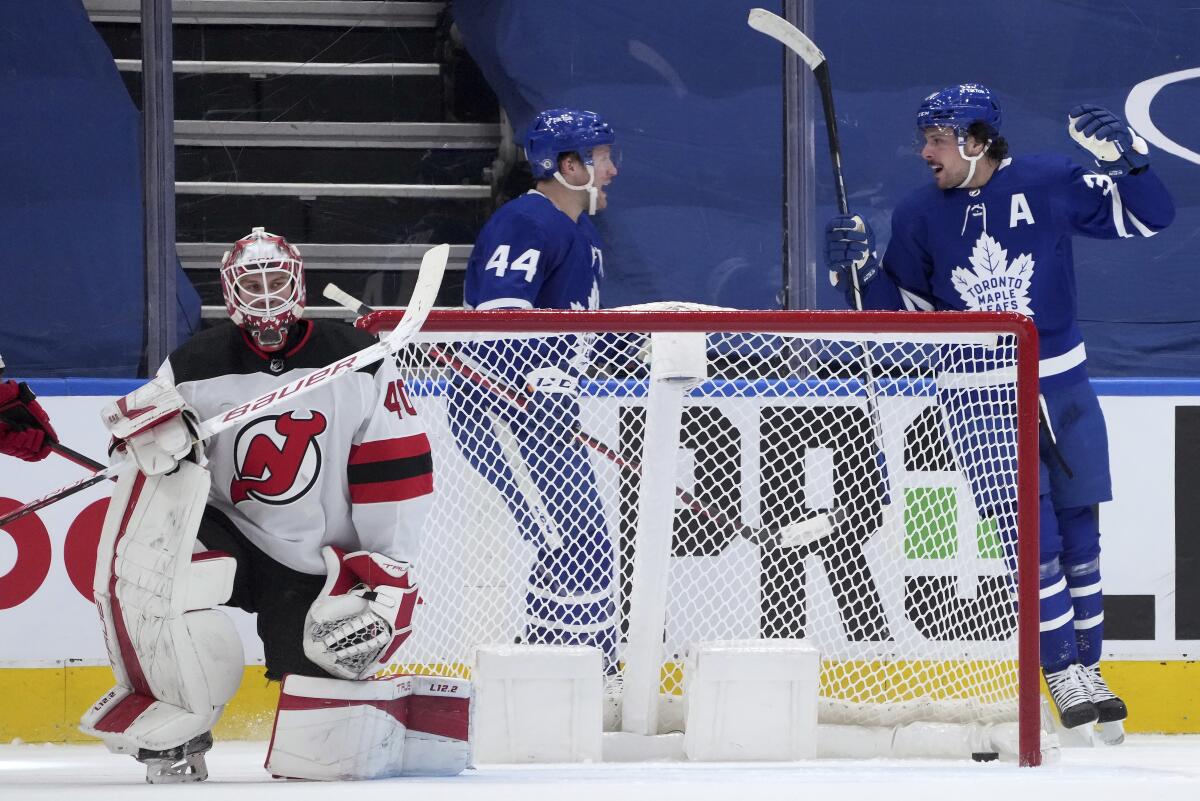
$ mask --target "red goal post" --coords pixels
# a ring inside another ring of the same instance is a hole
[[[901,726],[923,720],[1014,725],[1016,757],[1027,766],[1041,762],[1038,639],[1038,357],[1036,328],[1021,314],[984,312],[666,311],[435,311],[395,363],[431,435],[437,494],[418,571],[426,604],[395,669],[469,675],[474,646],[531,638],[526,582],[535,550],[494,480],[467,459],[471,446],[450,417],[477,413],[445,398],[468,390],[491,426],[509,439],[503,459],[515,464],[516,490],[550,529],[573,526],[570,515],[537,506],[539,480],[520,464],[531,443],[508,437],[529,400],[526,374],[553,361],[578,384],[577,436],[589,456],[611,546],[617,639],[615,665],[624,676],[624,729],[650,734],[678,725],[669,705],[685,691],[687,647],[698,640],[804,636],[822,648],[821,723]],[[702,382],[675,386],[679,405],[665,435],[654,427],[654,391],[653,365],[668,333],[699,335],[707,371]],[[649,511],[666,506],[663,558],[645,557]],[[400,310],[368,313],[357,325],[379,335],[398,323]],[[666,487],[656,505],[639,505],[639,491],[652,498],[651,483]],[[637,687],[658,701],[639,707]],[[640,652],[654,668],[636,670]],[[656,578],[637,584],[633,571]]]

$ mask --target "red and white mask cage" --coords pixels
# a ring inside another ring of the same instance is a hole
[[[261,227],[255,227],[249,235],[237,241],[223,257],[220,272],[223,294],[231,320],[249,333],[257,345],[266,350],[273,350],[282,346],[286,340],[288,328],[302,316],[305,303],[303,262],[299,252],[282,237],[267,232]]]

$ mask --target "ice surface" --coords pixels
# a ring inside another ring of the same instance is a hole
[[[371,783],[370,796],[417,801],[600,801],[754,801],[785,798],[791,801],[896,801],[946,799],[958,801],[1145,801],[1200,800],[1200,735],[1130,735],[1123,746],[1063,750],[1058,763],[1036,768],[1020,768],[1010,763],[967,763],[954,761],[830,760],[781,764],[624,763],[584,765],[484,766],[447,779],[400,779]],[[111,755],[99,745],[0,745],[0,799],[53,799],[57,801],[96,801],[146,798],[199,799],[206,801],[328,801],[367,791],[361,784],[352,790],[341,784],[272,780],[263,768],[265,742],[218,742],[208,757],[211,778],[205,783],[162,787],[144,784],[144,768],[129,757]]]

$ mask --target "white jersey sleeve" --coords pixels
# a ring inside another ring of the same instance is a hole
[[[381,364],[374,377],[374,394],[363,398],[363,420],[353,439],[347,466],[347,482],[354,526],[363,549],[384,554],[399,561],[416,563],[426,517],[433,500],[433,469],[430,445],[423,425],[391,358]]]

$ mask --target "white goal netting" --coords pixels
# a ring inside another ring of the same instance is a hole
[[[462,313],[435,313],[417,342],[396,356],[409,398],[424,419],[433,447],[436,496],[417,569],[424,603],[395,671],[469,675],[475,646],[511,642],[587,643],[602,649],[613,677],[637,669],[662,698],[678,698],[685,690],[685,659],[691,644],[712,640],[804,638],[821,651],[821,722],[890,725],[916,720],[1015,721],[1018,707],[1017,520],[1019,421],[1036,393],[1018,383],[1018,325],[1005,315],[875,315],[874,332],[862,334],[862,316],[801,313],[672,312]],[[635,593],[634,563],[641,559],[645,590]],[[496,331],[463,333],[481,319]]]

